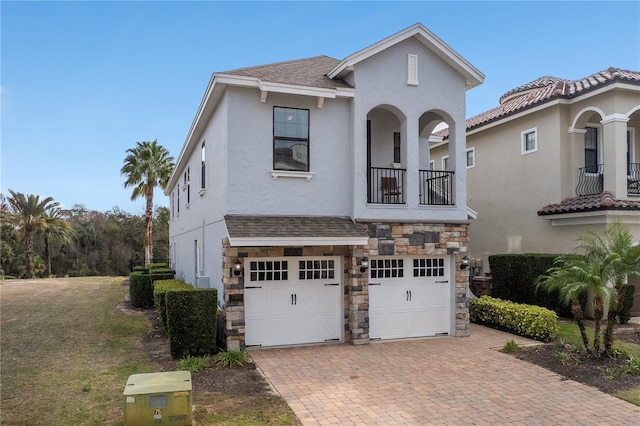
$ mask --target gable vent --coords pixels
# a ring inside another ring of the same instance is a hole
[[[408,54],[407,78],[407,85],[419,85],[418,78],[418,56],[415,54]]]

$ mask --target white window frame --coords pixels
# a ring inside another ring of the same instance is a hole
[[[442,171],[448,171],[447,166],[448,161],[449,159],[449,155],[446,155],[442,157],[441,161],[441,165]]]
[[[429,163],[429,170],[435,170],[435,160],[430,160]]]
[[[471,147],[473,148],[468,148],[466,151],[466,157],[465,159],[466,163],[466,167],[467,169],[474,168],[475,166],[475,147]],[[473,163],[469,164],[469,155],[470,151],[472,154],[472,162]]]
[[[525,155],[537,152],[538,148],[538,142],[537,127],[533,127],[535,128],[528,129],[521,132],[521,155]],[[527,135],[531,134],[532,133],[533,133],[535,137],[535,146],[533,149],[527,150],[526,145],[527,140],[526,139]]]

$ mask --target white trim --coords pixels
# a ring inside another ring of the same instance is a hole
[[[612,114],[608,116],[606,116],[599,122],[603,125],[614,122],[621,122],[625,123],[629,122],[630,119],[624,114]]]
[[[275,170],[271,170],[270,173],[273,179],[276,180],[281,177],[288,178],[301,178],[305,179],[309,182],[314,176],[316,172],[307,172],[293,171]]]
[[[539,217],[544,220],[550,220],[553,227],[564,226],[575,226],[599,224],[610,224],[619,219],[624,224],[640,224],[640,211],[611,210],[585,212],[562,214],[546,215]]]
[[[521,131],[521,155],[525,155],[537,152],[538,148],[538,142],[537,127],[536,127]],[[532,149],[527,150],[526,145],[526,136],[532,133],[533,133],[535,137],[535,147]]]
[[[475,210],[468,206],[467,207],[467,214],[468,218],[472,219],[476,219],[478,218],[478,214]]]
[[[466,167],[467,169],[474,168],[476,163],[475,151],[475,147],[472,147],[467,149],[466,148],[465,155],[466,153],[465,157]],[[472,161],[473,160],[471,165],[469,165],[468,158],[469,160],[468,153],[471,152],[473,153],[472,157]]]
[[[443,155],[441,159],[441,171],[448,171],[446,167],[445,166],[445,161],[449,159],[449,155]]]
[[[430,160],[429,163],[429,170],[435,170],[435,160]]]
[[[414,37],[460,74],[465,77],[466,86],[467,90],[482,84],[485,75],[467,61],[444,42],[428,30],[421,23],[417,23],[376,43],[365,48],[347,57],[342,61],[332,70],[327,75],[332,79],[342,77],[352,70],[354,65],[363,61],[411,37]]]
[[[367,236],[363,237],[233,237],[229,236],[229,242],[230,246],[252,246],[256,247],[261,246],[314,246],[349,245],[368,245],[369,239]]]

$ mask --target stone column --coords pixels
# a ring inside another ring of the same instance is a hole
[[[368,280],[368,271],[360,272],[360,264],[365,255],[365,250],[361,247],[355,247],[351,256],[350,269],[346,284],[348,287],[348,318],[350,338],[350,343],[356,345],[369,344],[369,303]]]

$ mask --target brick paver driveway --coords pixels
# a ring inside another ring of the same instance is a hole
[[[472,324],[470,338],[437,338],[381,342],[363,346],[353,346],[348,344],[250,350],[251,357],[305,425],[331,424],[348,425],[440,424],[453,425],[483,425],[506,424],[533,425],[640,425],[640,408],[590,387],[570,380],[564,380],[556,374],[496,350],[511,338],[522,344],[533,343],[526,339]]]

